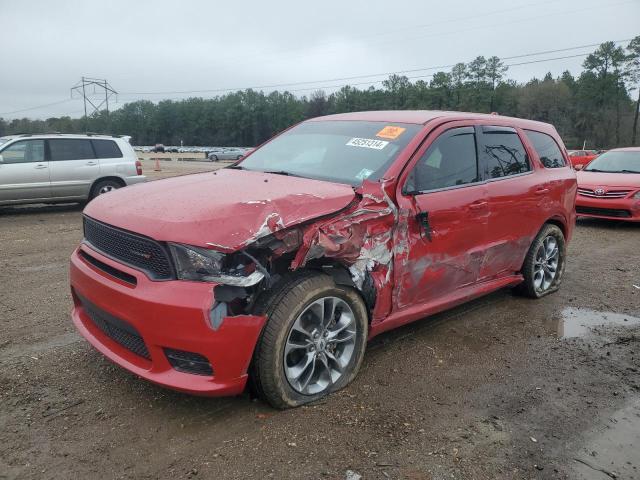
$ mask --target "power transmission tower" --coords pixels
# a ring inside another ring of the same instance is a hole
[[[88,130],[88,126],[87,103],[93,108],[90,115],[93,115],[99,112],[103,105],[106,107],[107,117],[107,122],[109,117],[109,98],[114,95],[117,95],[118,92],[113,89],[106,79],[99,79],[86,77],[82,77],[80,82],[71,88],[71,95],[73,99],[74,92],[82,95],[84,103],[84,108],[85,130]],[[93,93],[100,89],[104,90],[104,99],[97,105],[90,99],[88,89],[89,86],[93,86]]]

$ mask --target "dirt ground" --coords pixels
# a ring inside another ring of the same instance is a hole
[[[560,292],[535,302],[502,290],[449,312],[426,319],[374,339],[369,346],[360,375],[350,386],[320,403],[288,411],[276,411],[248,396],[214,399],[192,397],[158,388],[111,364],[76,334],[69,317],[68,257],[81,238],[81,207],[67,206],[0,208],[0,478],[111,479],[203,478],[452,479],[640,479],[640,226],[580,220],[572,243],[564,282]],[[154,177],[217,167],[211,164],[180,166],[166,164]]]

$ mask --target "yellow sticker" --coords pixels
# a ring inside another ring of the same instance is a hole
[[[394,140],[398,138],[406,129],[406,128],[394,126],[386,126],[376,134],[377,137]]]

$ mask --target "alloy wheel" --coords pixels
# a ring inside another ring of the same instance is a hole
[[[550,288],[557,275],[560,255],[558,243],[554,236],[548,235],[543,241],[536,253],[534,267],[534,286],[539,291],[544,291]]]
[[[356,338],[356,320],[351,307],[339,297],[323,297],[308,305],[295,321],[289,333],[285,346],[283,362],[286,378],[292,388],[303,395],[313,395],[324,391],[339,380],[353,357]]]

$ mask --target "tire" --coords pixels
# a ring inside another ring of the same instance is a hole
[[[358,293],[350,288],[336,285],[331,277],[320,273],[302,272],[282,281],[257,304],[257,314],[266,314],[268,319],[257,345],[252,363],[251,378],[253,389],[258,396],[275,408],[283,409],[295,407],[317,400],[348,385],[355,377],[363,360],[368,334],[368,314],[364,303]],[[322,318],[328,320],[327,334],[323,334],[323,330],[310,330],[317,313],[335,311],[336,324],[332,324],[328,315]],[[293,380],[293,371],[301,373],[298,381]],[[301,335],[300,325],[309,334]]]
[[[91,190],[90,199],[93,199],[98,196],[104,194],[122,187],[122,184],[114,180],[103,180],[98,182],[93,186]]]
[[[213,162],[217,162],[218,161],[218,157],[215,155],[213,155],[209,157],[209,160]]]
[[[525,280],[515,288],[518,293],[531,298],[540,298],[558,290],[560,286],[565,268],[566,258],[566,242],[563,232],[558,226],[551,224],[545,224],[534,240],[525,258],[521,272]],[[549,247],[555,242],[557,250],[557,259],[554,263],[549,254]],[[552,271],[555,264],[555,272],[551,279],[547,274]]]
[[[244,157],[242,155],[238,155],[236,158],[236,160],[240,160]]]

